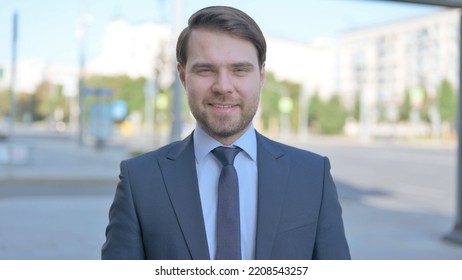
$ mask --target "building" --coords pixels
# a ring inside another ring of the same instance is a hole
[[[318,39],[308,43],[301,43],[268,37],[267,40],[267,55],[266,70],[274,73],[277,79],[289,81],[302,85],[304,95],[310,96],[316,92],[320,94],[323,98],[327,98],[337,91],[336,82],[336,61],[335,57],[337,45],[335,39]]]
[[[402,103],[407,92],[420,88],[425,90],[431,98],[435,96],[438,85],[444,79],[448,79],[454,87],[458,88],[459,58],[459,10],[453,9],[448,9],[440,12],[383,25],[369,27],[343,33],[339,39],[337,59],[339,68],[338,92],[342,95],[345,102],[351,106],[358,94],[365,109],[369,111],[371,115],[377,115],[379,108],[383,109],[385,116],[392,121],[396,118],[396,109]]]
[[[162,84],[169,84],[173,81],[173,77],[175,69],[173,66],[174,53],[171,30],[167,25],[148,23],[137,25],[132,25],[125,21],[119,18],[111,22],[107,27],[103,38],[102,47],[100,53],[88,63],[86,71],[88,75],[104,75],[108,76],[123,75],[127,75],[132,78],[160,79]]]

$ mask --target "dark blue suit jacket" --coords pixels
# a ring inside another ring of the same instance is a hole
[[[121,167],[120,179],[109,215],[109,223],[106,230],[106,241],[102,249],[102,259],[210,259],[198,188],[192,135],[182,141],[175,142],[157,150],[122,162]],[[328,159],[312,153],[275,142],[257,133],[258,181],[258,202],[256,248],[256,259],[350,259],[350,254],[346,239],[335,185],[330,174],[330,165]]]

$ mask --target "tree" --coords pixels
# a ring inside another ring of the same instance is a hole
[[[402,121],[408,121],[410,118],[411,109],[410,92],[408,91],[405,92],[404,97],[403,103],[399,106],[399,120]]]
[[[347,112],[343,105],[339,96],[334,94],[328,102],[324,103],[321,107],[322,110],[319,111],[319,127],[320,133],[327,134],[338,134],[342,132],[346,121],[347,116]]]
[[[457,110],[457,100],[456,95],[453,88],[451,84],[447,79],[443,79],[439,85],[437,94],[439,111],[440,112],[441,120],[444,122],[449,122],[450,124],[454,124],[456,120]]]
[[[51,93],[53,86],[50,82],[46,81],[44,81],[39,84],[35,90],[34,94],[35,104],[36,108],[34,108],[35,115],[34,120],[42,120],[44,119],[51,114],[52,109],[49,102],[48,102],[51,96]]]
[[[280,94],[284,91],[281,85],[275,78],[273,74],[267,71],[266,75],[264,88],[262,89],[261,100],[261,116],[263,124],[264,129],[267,130],[270,128],[270,123],[275,120],[277,121],[279,117],[279,112],[278,105]]]
[[[428,123],[430,122],[430,109],[432,101],[430,97],[429,96],[428,92],[424,87],[423,89],[423,100],[422,105],[420,109],[420,116],[422,120]]]
[[[323,103],[319,96],[319,95],[316,91],[309,101],[308,108],[308,125],[311,126],[315,126],[319,119],[320,111],[324,110],[323,109]]]
[[[292,111],[290,115],[290,121],[292,130],[296,132],[298,129],[300,125],[299,120],[300,122],[299,116],[301,112],[300,111],[300,107],[295,104],[299,104],[301,87],[300,84],[292,83],[293,82],[284,81],[283,84],[286,87],[288,96],[292,99],[294,106]]]
[[[313,130],[323,134],[338,134],[342,132],[348,116],[348,112],[343,105],[339,95],[334,95],[327,101],[323,101],[316,92],[311,99],[309,105],[309,124],[313,129]]]
[[[100,76],[94,76],[87,79],[87,86],[96,88],[99,87],[110,88],[114,90],[114,94],[113,99],[119,99],[127,101],[128,114],[135,111],[144,111],[144,103],[145,99],[144,94],[144,89],[145,79],[143,78],[132,79],[125,75],[123,76],[116,76],[112,77]]]
[[[42,81],[32,93],[18,93],[15,98],[16,106],[16,120],[23,120],[26,118],[30,121],[40,121],[48,119],[53,119],[56,110],[60,109],[63,114],[64,112],[63,119],[67,119],[69,114],[69,107],[66,99],[62,91],[62,86],[53,84],[48,81]]]
[[[361,94],[359,91],[355,93],[355,98],[353,108],[351,114],[354,120],[358,121],[360,120],[361,104]]]
[[[0,117],[3,116],[5,116],[9,114],[10,106],[9,95],[9,91],[5,89],[0,91]]]
[[[37,112],[37,98],[35,94],[25,93],[18,93],[15,97],[16,107],[15,118],[17,121],[24,120],[25,116],[29,116],[31,121],[37,120],[41,120],[42,116]]]

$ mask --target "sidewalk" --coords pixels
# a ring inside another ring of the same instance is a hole
[[[15,163],[10,165],[6,164],[0,165],[3,172],[0,172],[0,180],[40,182],[53,181],[80,181],[84,182],[95,181],[116,181],[119,169],[119,164],[121,160],[127,158],[129,154],[127,147],[119,143],[108,143],[107,147],[101,149],[97,149],[93,146],[87,145],[81,146],[69,135],[56,136],[23,137],[19,137],[13,141],[15,147],[26,153],[24,162]]]
[[[101,246],[105,239],[104,232],[107,221],[108,210],[111,203],[118,178],[120,160],[129,158],[129,148],[122,142],[111,142],[105,149],[97,150],[91,146],[79,147],[76,142],[68,138],[31,138],[26,137],[18,139],[17,143],[26,146],[30,151],[30,161],[21,165],[14,165],[8,178],[5,177],[5,165],[0,165],[0,245],[0,259],[99,259]],[[376,203],[382,194],[368,192],[338,180],[337,185],[344,213],[344,221],[353,259],[462,259],[462,246],[453,245],[442,241],[442,237],[453,225],[453,218],[439,213],[411,211],[391,207],[385,208]],[[333,138],[326,145],[338,145]]]
[[[120,141],[112,141],[102,150],[88,144],[82,147],[69,135],[38,134],[32,136],[23,134],[14,139],[14,144],[27,153],[25,162],[9,165],[0,163],[0,259],[100,259],[100,247],[104,241],[104,231],[107,224],[109,208],[118,179],[120,161],[129,157],[129,150],[125,144]]]

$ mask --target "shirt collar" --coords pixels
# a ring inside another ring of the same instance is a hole
[[[194,142],[194,146],[196,161],[199,162],[203,160],[207,155],[211,151],[215,148],[219,146],[223,146],[220,142],[209,136],[200,126],[196,124],[195,130],[193,136]],[[237,146],[241,148],[247,155],[251,160],[256,161],[257,157],[257,152],[256,133],[252,122],[249,127],[245,133],[230,146]]]

